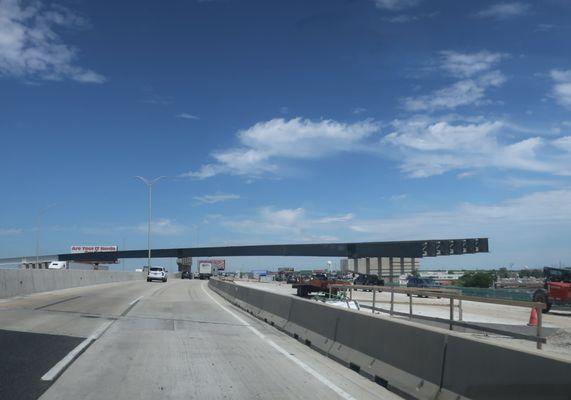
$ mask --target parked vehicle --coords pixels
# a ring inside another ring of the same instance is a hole
[[[544,288],[536,290],[533,295],[533,301],[545,303],[546,307],[543,311],[543,313],[548,313],[553,306],[571,306],[571,269],[567,268],[559,268],[545,267],[544,270],[545,281]]]
[[[297,283],[297,279],[295,275],[293,274],[289,274],[291,275],[288,275],[286,280],[287,284],[292,284]]]
[[[384,280],[380,278],[376,275],[372,275],[362,274],[355,278],[353,282],[356,285],[378,286],[384,286]]]
[[[333,284],[337,284],[350,285],[350,282],[342,281],[337,280],[328,278],[326,274],[315,274],[308,280],[302,281],[298,283],[293,284],[292,287],[297,290],[297,295],[301,297],[307,297],[310,293],[315,292],[329,293],[329,285]],[[338,290],[339,289],[335,288],[330,292],[334,295],[338,294]]]
[[[410,277],[407,281],[407,287],[412,288],[439,288],[440,285],[432,278],[424,277]],[[429,297],[427,296],[423,296],[419,295],[419,297]],[[407,294],[408,297],[411,294]]]
[[[181,273],[181,279],[193,279],[193,273],[191,271],[187,270]]]
[[[67,269],[69,268],[68,263],[69,262],[63,261],[53,261],[49,264],[48,269]]]
[[[167,282],[167,272],[166,268],[159,266],[155,267],[151,267],[149,272],[148,273],[147,278],[147,282],[150,282],[154,280],[159,280],[163,282]]]

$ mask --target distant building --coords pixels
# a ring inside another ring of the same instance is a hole
[[[421,277],[431,278],[438,283],[442,285],[450,285],[454,283],[462,276],[466,273],[462,271],[453,271],[449,272],[445,270],[434,270],[432,271],[423,271],[420,273]]]
[[[341,259],[341,272],[344,274],[348,273],[367,274],[376,275],[382,278],[387,282],[399,282],[399,275],[410,274],[419,268],[420,260],[416,258],[402,257],[366,257],[368,258],[346,259]]]

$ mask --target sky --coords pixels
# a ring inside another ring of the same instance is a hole
[[[0,136],[1,140],[0,257],[34,255],[39,231],[41,254],[67,253],[71,245],[115,245],[128,249],[146,248],[147,188],[134,176],[163,177],[153,188],[153,248],[249,244],[405,240],[476,237],[490,238],[490,254],[423,259],[424,267],[532,267],[571,262],[571,23],[571,2],[563,0],[527,1],[330,0],[302,1],[193,0],[100,2],[81,0],[34,1],[0,0]],[[293,258],[230,259],[231,268],[324,265],[325,260]],[[129,261],[129,269],[141,261]]]

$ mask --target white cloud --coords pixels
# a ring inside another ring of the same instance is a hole
[[[448,211],[421,212],[399,217],[389,217],[377,220],[369,220],[355,221],[350,227],[352,231],[370,235],[375,235],[392,240],[417,238],[429,236],[434,238],[443,237],[487,236],[500,230],[518,232],[528,230],[533,233],[533,228],[558,225],[562,227],[568,226],[571,221],[571,203],[569,199],[571,195],[571,189],[562,189],[528,194],[521,197],[506,200],[496,204],[485,205],[470,203],[464,203]]]
[[[350,213],[348,213],[343,215],[337,216],[333,216],[323,217],[316,220],[314,221],[317,223],[325,224],[341,222],[346,222],[350,221],[354,218],[354,214]]]
[[[221,218],[216,221],[221,225],[234,231],[251,236],[258,236],[266,240],[269,238],[296,241],[331,241],[338,239],[331,235],[331,230],[340,227],[344,226],[355,217],[351,212],[343,215],[319,216],[311,216],[303,207],[295,208],[275,209],[272,207],[262,207],[253,217],[241,218]]]
[[[375,4],[377,8],[386,10],[395,11],[415,6],[421,1],[419,0],[374,0]]]
[[[505,77],[498,71],[493,71],[484,75],[476,80],[470,79],[462,80],[444,88],[437,90],[430,94],[404,98],[403,103],[404,107],[409,111],[434,111],[444,109],[454,109],[463,106],[483,103],[486,93],[486,88],[501,86],[505,81]]]
[[[476,16],[486,18],[493,18],[499,20],[503,20],[512,18],[520,16],[526,14],[531,9],[531,5],[520,2],[509,2],[505,3],[500,3],[494,4],[483,10],[477,13]]]
[[[440,64],[440,68],[450,73],[451,75],[464,78],[466,77],[470,77],[476,74],[488,71],[497,65],[506,55],[501,53],[497,53],[486,51],[475,52],[477,53],[461,53],[454,51],[444,51],[440,52],[441,57]]]
[[[194,120],[198,120],[199,118],[198,116],[188,113],[184,112],[177,115],[175,116],[178,118]]]
[[[25,79],[36,79],[57,81],[67,79],[88,83],[101,83],[106,80],[103,76],[93,71],[76,65],[77,51],[73,46],[65,44],[56,30],[59,27],[70,28],[86,26],[85,20],[63,7],[54,5],[47,5],[38,1],[25,2],[18,0],[0,0],[0,75]]]
[[[177,235],[185,232],[187,228],[173,220],[166,218],[159,218],[153,220],[151,224],[152,234],[168,236],[173,235]],[[136,231],[140,233],[147,233],[147,223],[141,223],[136,227]]]
[[[558,104],[566,108],[571,110],[571,70],[559,70],[555,69],[549,72],[552,79],[555,83],[552,90],[552,95],[556,100]]]
[[[23,229],[17,228],[0,228],[0,236],[7,236],[18,235],[22,233],[23,231]]]
[[[331,120],[312,121],[307,119],[296,118],[288,120],[279,118],[268,121],[258,123],[248,129],[239,131],[237,136],[241,146],[215,152],[211,155],[217,162],[203,165],[198,171],[190,171],[180,176],[201,179],[208,178],[220,174],[226,174],[255,177],[268,173],[277,172],[278,168],[277,161],[284,159],[313,159],[328,156],[336,153],[364,149],[364,141],[379,129],[378,124],[370,120],[363,121],[352,124],[346,124]]]
[[[208,195],[198,196],[194,197],[194,199],[203,204],[213,204],[226,201],[240,199],[240,196],[235,194],[214,194],[212,195]]]
[[[450,85],[426,95],[415,96],[402,99],[403,107],[410,111],[434,111],[444,109],[453,109],[463,106],[483,103],[488,88],[502,86],[506,79],[500,71],[491,69],[504,58],[504,54],[485,51],[474,53],[460,53],[453,51],[442,51],[440,55],[439,68],[447,72],[451,75],[462,79]]]
[[[417,20],[419,19],[419,17],[414,15],[400,14],[395,16],[382,19],[388,22],[395,23],[405,23]]]
[[[383,142],[399,150],[400,169],[411,177],[427,177],[455,170],[469,170],[494,167],[495,168],[549,173],[559,175],[571,175],[571,152],[564,153],[559,150],[566,150],[567,141],[564,137],[556,140],[534,137],[508,142],[503,139],[513,132],[513,126],[500,120],[492,120],[478,119],[471,121],[452,116],[448,118],[437,119],[427,116],[416,116],[409,119],[392,121],[393,131],[384,137]]]

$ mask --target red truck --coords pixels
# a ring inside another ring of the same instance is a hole
[[[559,268],[545,267],[544,269],[545,283],[544,288],[536,290],[533,295],[533,301],[545,303],[547,307],[543,310],[543,314],[549,312],[552,306],[571,306],[571,269],[565,268]]]
[[[344,281],[332,279],[328,278],[326,274],[315,274],[308,280],[293,284],[291,288],[297,289],[297,295],[301,297],[308,297],[310,293],[318,292],[325,293],[329,293],[329,285],[336,284],[347,285],[351,285],[351,282]],[[338,288],[331,288],[331,293],[335,296],[338,292]]]

